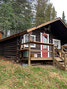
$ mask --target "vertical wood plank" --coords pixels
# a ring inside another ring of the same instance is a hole
[[[21,49],[22,40],[22,36],[20,36],[20,51],[22,48]]]
[[[17,61],[15,62],[19,62],[20,60],[20,56],[18,55],[20,55],[19,51],[20,47],[20,41],[19,43],[20,40],[17,36],[17,50],[16,48],[17,52],[16,55]]]

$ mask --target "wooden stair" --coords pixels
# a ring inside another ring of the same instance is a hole
[[[65,66],[65,64],[63,60],[61,60],[63,59],[59,57],[55,57],[54,60],[56,66],[63,70],[67,70],[67,66]]]
[[[60,50],[56,47],[54,45],[54,63],[53,61],[54,65],[55,65],[61,69],[63,70],[67,70],[67,55],[66,51],[63,50],[63,48],[62,46]]]

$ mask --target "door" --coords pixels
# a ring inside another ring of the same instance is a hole
[[[49,53],[44,51],[48,51],[49,49],[50,48],[46,45],[42,45],[41,48],[42,51],[43,49],[43,52],[41,52],[41,57],[48,57],[49,55]],[[47,34],[43,34],[42,32],[41,37],[41,42],[44,43],[49,43],[49,35]]]

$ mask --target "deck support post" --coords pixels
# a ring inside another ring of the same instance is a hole
[[[55,62],[54,55],[55,53],[54,48],[54,44],[52,47],[52,54],[53,64],[55,67]]]
[[[63,50],[63,46],[61,46],[61,58],[62,56]]]
[[[65,71],[66,69],[66,54],[64,54],[64,59]]]
[[[28,54],[28,64],[30,67],[31,63],[31,56],[30,55],[31,51],[30,47],[30,43],[29,43],[28,44],[28,49],[29,47]],[[30,42],[30,32],[29,34],[29,42]]]

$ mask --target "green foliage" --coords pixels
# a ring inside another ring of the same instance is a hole
[[[37,0],[36,11],[36,20],[35,24],[37,25],[41,25],[39,24],[44,23],[45,15],[45,11],[47,4],[46,5],[47,1],[48,0]]]
[[[64,10],[62,14],[62,19],[64,22],[65,23],[66,23],[65,16]]]
[[[52,18],[52,4],[48,4],[47,7],[46,11],[44,12],[46,13],[45,18],[45,22],[50,21]]]
[[[56,15],[56,13],[55,9],[51,3],[49,3],[49,0],[37,0],[36,11],[36,22],[35,20],[36,25],[39,25],[50,20],[55,19]]]
[[[57,12],[55,11],[55,7],[53,7],[52,10],[52,19],[55,19],[56,15],[57,17]]]
[[[1,61],[4,61],[4,59],[1,59]]]
[[[26,1],[28,0],[11,0],[13,1],[10,0],[6,1],[8,0],[4,0],[4,2],[5,3],[1,4],[0,11],[0,30],[3,30],[5,32],[5,36],[7,36],[7,31],[10,30],[13,34],[17,32],[19,32],[23,30],[25,30],[31,27],[32,26],[31,21],[31,16],[32,18],[31,12],[31,8],[28,2]]]
[[[0,30],[3,30],[7,32],[7,30],[10,30],[11,28],[11,22],[10,22],[12,18],[10,17],[14,14],[12,13],[13,11],[12,7],[11,9],[11,4],[10,3],[8,4],[2,4],[2,6],[0,8],[0,14],[1,12],[0,17]]]

